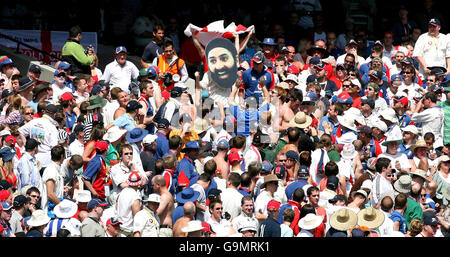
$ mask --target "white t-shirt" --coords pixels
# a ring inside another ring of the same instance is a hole
[[[64,94],[66,92],[72,93],[72,90],[69,88],[63,85],[62,88],[55,84],[52,84],[51,86],[53,93],[53,98],[52,96],[53,101],[53,105],[54,103],[55,105],[59,103],[59,100],[62,94]]]
[[[353,168],[353,160],[350,160],[342,158],[341,159],[337,164],[339,169],[339,172],[338,177],[342,177],[342,176],[346,178],[346,194],[348,195],[350,192],[352,188],[352,183],[351,185],[350,180],[352,177],[354,182],[355,180],[355,176]]]
[[[47,195],[48,190],[47,192],[46,182],[50,180],[54,181],[54,193],[57,198],[63,198],[64,196],[64,181],[63,177],[61,173],[61,165],[59,165],[52,161],[45,169],[43,173],[42,178],[43,184],[42,182],[43,187],[44,188],[40,189],[41,193],[41,208],[46,211],[47,210],[49,205]]]
[[[212,230],[216,233],[216,237],[227,237],[231,235],[231,231],[232,225],[230,221],[223,219],[220,220],[220,222],[217,222],[211,219],[211,218],[207,221],[211,226]]]
[[[371,206],[375,208],[378,203],[381,199],[382,195],[387,192],[392,191],[394,190],[391,182],[379,174],[377,174],[374,179],[372,184],[372,188],[371,192],[372,196],[371,201]]]
[[[69,146],[69,151],[71,156],[75,155],[79,155],[82,156],[84,151],[84,144],[78,140],[76,138]]]
[[[412,168],[412,167],[406,154],[397,152],[395,155],[389,154],[385,152],[378,156],[378,158],[384,157],[390,159],[392,168],[395,169],[395,165],[396,161],[399,161],[400,163],[401,168],[404,169]]]
[[[241,200],[243,196],[243,195],[233,188],[226,188],[225,190],[221,192],[221,198],[223,205],[223,213],[228,212],[231,216],[233,219],[239,215],[241,211]]]
[[[425,62],[428,67],[437,66],[446,67],[446,58],[450,57],[450,53],[449,42],[446,35],[439,33],[438,38],[431,37],[429,33],[427,32],[418,37],[416,42],[412,56],[413,57],[421,56]],[[424,74],[424,68],[420,65],[419,73]]]
[[[319,184],[321,180],[325,177],[324,172],[323,175],[320,175],[316,172],[318,171],[318,167],[322,153],[323,151],[323,158],[322,162],[323,166],[323,172],[325,169],[325,165],[330,161],[327,153],[326,150],[322,149],[317,149],[312,152],[311,157],[311,164],[309,170],[312,179],[314,183]]]
[[[402,83],[398,89],[398,92],[405,92],[407,95],[410,102],[414,101],[413,97],[420,97],[421,95],[421,94],[418,90],[422,87],[416,83],[412,83],[411,85],[407,85],[404,83]]]
[[[255,208],[255,212],[257,212],[261,211],[261,213],[267,216],[268,215],[267,210],[267,203],[268,205],[269,201],[274,200],[274,198],[270,196],[268,192],[266,190],[262,190],[256,199],[255,203],[254,204]]]
[[[105,70],[100,80],[106,80],[104,81],[111,84],[111,89],[115,87],[119,87],[128,94],[130,93],[129,86],[132,80],[136,80],[139,74],[138,68],[131,62],[127,60],[123,67],[119,65],[116,60],[108,64],[105,68]]]
[[[123,189],[120,193],[118,197],[117,204],[117,214],[118,220],[123,223],[120,225],[121,229],[128,232],[132,232],[133,230],[133,225],[132,204],[133,204],[135,200],[140,200],[141,198],[139,192],[130,187],[128,187]]]

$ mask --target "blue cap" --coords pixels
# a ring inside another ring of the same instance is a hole
[[[101,200],[97,198],[95,198],[93,199],[88,202],[88,206],[86,206],[90,209],[92,209],[98,206],[103,207],[107,206],[107,203],[106,202]]]
[[[306,95],[306,97],[309,97],[311,101],[317,101],[317,97],[316,93],[310,91],[310,93],[309,91]]]
[[[263,42],[261,43],[264,45],[269,45],[276,46],[279,44],[275,43],[275,42],[274,38],[264,38]]]
[[[395,81],[403,81],[403,79],[401,75],[399,74],[395,74],[391,76],[391,83]]]
[[[226,139],[222,139],[218,142],[217,147],[217,149],[224,150],[228,150],[229,148],[229,144],[227,140]]]
[[[198,142],[198,141],[193,140],[195,141],[190,141],[186,143],[184,148],[180,151],[184,152],[188,149],[199,149],[201,148],[199,143]]]
[[[12,205],[11,205],[6,202],[1,202],[2,208],[2,210],[6,211],[11,209],[12,207]]]
[[[309,176],[309,167],[305,165],[301,165],[298,170],[298,175],[297,175],[299,179],[307,179]]]
[[[309,63],[314,66],[315,65],[320,65],[318,64],[322,63],[320,58],[318,57],[314,57],[310,59]]]
[[[4,148],[0,149],[0,158],[5,162],[7,162],[13,159],[15,154],[15,153],[11,148],[7,147],[2,147]]]
[[[57,76],[62,73],[66,74],[64,70],[60,69],[56,70],[55,69],[54,76]]]
[[[154,79],[157,75],[158,73],[156,69],[154,68],[156,67],[151,66],[153,67],[149,67],[147,70],[147,74],[149,79]]]
[[[115,49],[115,53],[116,55],[122,52],[123,52],[127,53],[127,49],[123,46],[120,46]]]
[[[58,68],[59,69],[63,70],[67,70],[70,69],[71,65],[71,64],[65,61],[63,61],[59,63]]]
[[[266,174],[270,173],[273,167],[273,166],[270,162],[266,161],[263,161],[262,164],[262,169],[260,173],[262,174]]]
[[[450,75],[446,75],[444,79],[441,84],[444,84],[444,87],[450,80]]]
[[[0,69],[2,69],[4,65],[13,64],[14,64],[13,60],[11,58],[7,58],[3,60],[0,64]]]
[[[298,163],[299,161],[299,154],[296,152],[292,150],[290,150],[286,152],[286,158],[289,159],[293,159],[297,161]]]

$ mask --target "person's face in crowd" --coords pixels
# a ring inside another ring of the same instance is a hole
[[[124,148],[122,154],[122,161],[123,161],[125,165],[131,165],[131,164],[133,157],[133,153],[132,149],[126,148]]]
[[[435,36],[438,35],[441,28],[440,26],[436,26],[429,24],[428,27],[428,31],[431,35]]]
[[[159,30],[155,33],[153,33],[154,37],[156,42],[162,42],[164,38],[164,30]]]
[[[400,65],[401,65],[401,61],[405,58],[405,54],[402,52],[398,51],[395,55],[395,58],[397,66]]]
[[[112,237],[115,237],[119,235],[120,231],[120,224],[116,224],[118,225],[108,225],[107,229],[109,233]]]
[[[223,211],[223,208],[221,203],[216,203],[215,205],[214,203],[213,210],[212,208],[211,212],[212,218],[213,216],[215,220],[221,220]]]
[[[148,96],[151,97],[153,97],[154,91],[154,87],[152,83],[148,83],[147,87],[144,93]]]
[[[240,232],[242,233],[242,237],[255,237],[256,231],[252,230],[247,230]]]
[[[1,219],[5,221],[9,221],[11,218],[12,214],[12,210],[13,208],[8,209],[10,210],[2,210],[1,213]]]
[[[295,12],[291,12],[290,16],[289,17],[289,23],[292,25],[297,26],[299,21],[299,15]]]
[[[269,45],[265,45],[265,43],[262,47],[263,52],[265,56],[272,56],[275,52],[275,46]]]
[[[425,141],[429,149],[433,149],[433,147],[435,140],[434,140],[431,138],[427,139],[425,139]]]
[[[348,70],[349,67],[354,67],[355,65],[355,58],[354,58],[351,56],[346,56],[344,60],[344,64]]]
[[[289,80],[288,80],[284,82],[287,82],[289,86],[289,90],[293,90],[297,84],[293,81]]]
[[[367,90],[367,97],[372,99],[375,98],[376,98],[378,92],[376,91],[375,90],[372,86],[368,86],[366,92]]]
[[[309,202],[311,205],[316,206],[318,205],[320,195],[320,191],[316,190],[310,193],[312,194],[309,197],[308,195]]]
[[[315,67],[316,71],[316,75],[318,79],[322,79],[327,75],[327,71],[324,69],[322,69]]]
[[[402,84],[402,81],[393,81],[395,82],[391,82],[391,84],[390,89],[393,94],[396,94],[398,91],[399,86]]]
[[[32,108],[26,108],[23,113],[24,120],[27,122],[31,121],[33,119],[34,111]]]
[[[371,109],[370,105],[366,104],[361,104],[361,112],[364,113],[371,114],[372,112],[372,107]]]
[[[437,225],[424,225],[424,228],[423,228],[426,233],[433,236],[436,234],[438,227]]]
[[[245,200],[242,206],[241,205],[242,210],[246,215],[250,215],[252,214],[254,209],[254,205],[253,201],[249,200],[246,201]]]
[[[156,213],[157,209],[158,209],[160,204],[155,202],[148,202],[148,205],[149,209]]]
[[[29,196],[31,200],[30,199],[30,204],[36,205],[38,202],[40,198],[40,193],[38,192],[31,192]]]
[[[349,92],[349,94],[352,86],[352,83],[349,81],[344,81],[342,85],[342,90],[345,91]]]
[[[85,79],[80,79],[80,83],[78,87],[77,86],[78,91],[83,93],[86,92],[87,92],[88,86],[88,84],[87,84]]]
[[[296,51],[294,47],[293,46],[289,46],[287,47],[289,52],[288,51],[287,58],[288,62],[292,62],[294,61],[294,57],[296,53]]]
[[[15,79],[11,81],[12,87],[14,92],[17,92],[20,86],[19,81],[18,79]]]
[[[403,141],[408,142],[413,142],[414,138],[415,140],[415,135],[413,133],[409,132],[404,132],[403,135]]]
[[[281,165],[285,166],[286,169],[286,164],[287,160],[286,155],[282,154],[283,155],[279,155],[276,159],[274,163],[277,165]]]
[[[387,152],[391,154],[395,154],[397,153],[398,145],[399,145],[398,142],[390,142],[388,143],[387,144]]]
[[[371,65],[371,69],[373,70],[382,71],[383,64],[379,62],[372,62]]]
[[[429,75],[426,80],[427,87],[431,87],[431,86],[435,85],[436,81],[436,76],[434,75]]]
[[[419,28],[414,28],[411,34],[410,35],[412,41],[413,39],[413,42],[416,42],[419,37],[422,33],[421,29]]]
[[[393,43],[393,38],[392,34],[391,34],[388,33],[384,35],[384,45],[387,46],[391,46]]]
[[[426,189],[424,188],[422,188],[420,196],[421,196],[420,200],[422,204],[425,204],[426,200]]]
[[[13,74],[15,69],[14,64],[7,64],[3,66],[1,71],[2,71],[3,75],[4,73],[8,78],[12,76]]]
[[[386,179],[392,183],[395,179],[395,171],[394,173],[392,169],[390,170],[388,170],[386,174]]]
[[[120,52],[116,57],[116,59],[119,65],[123,66],[124,64],[125,66],[127,55],[125,52]]]
[[[276,44],[277,42],[278,46],[280,49],[285,46],[285,39],[280,37],[279,39],[278,37]]]
[[[340,68],[336,68],[336,76],[341,79],[343,79],[347,77],[347,70],[344,68],[338,67]]]
[[[339,115],[338,114],[335,110],[335,108],[336,110],[335,105],[331,105],[328,110],[328,113],[327,113],[329,117],[334,118],[335,118]]]
[[[401,74],[403,77],[405,82],[409,82],[413,81],[413,78],[414,74],[412,70],[407,68],[406,68],[402,70]]]
[[[170,59],[168,60],[172,59],[175,53],[173,49],[173,47],[174,46],[170,45],[166,47],[165,47],[163,51],[166,58],[166,59]]]
[[[65,73],[61,73],[55,76],[54,77],[55,82],[56,84],[61,86],[65,83],[66,79],[66,77]]]
[[[284,61],[276,61],[275,64],[276,72],[279,73],[283,74],[286,70],[286,65]]]
[[[335,45],[336,43],[337,38],[335,33],[331,32],[330,32],[328,33],[327,33],[326,37],[327,45]]]
[[[322,59],[322,52],[318,51],[319,50],[315,50],[313,51],[312,52],[311,57],[320,57],[318,58]]]
[[[29,77],[32,81],[36,82],[39,81],[39,80],[41,73],[37,72],[38,73],[34,72],[28,72]]]
[[[348,93],[350,94],[354,94],[359,93],[359,89],[358,85],[354,85],[354,84],[350,82],[351,85],[349,89],[348,88]]]
[[[212,76],[216,77],[215,81],[226,83],[227,80],[231,79],[235,79],[232,73],[236,72],[236,63],[234,58],[232,54],[228,49],[221,47],[216,47],[211,50],[208,55],[208,66],[211,72]]]
[[[129,95],[125,92],[123,91],[118,94],[118,101],[121,106],[126,106],[128,104],[129,100]]]
[[[264,63],[254,63],[253,68],[257,73],[261,73],[263,71],[264,67]]]

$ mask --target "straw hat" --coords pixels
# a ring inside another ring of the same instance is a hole
[[[205,119],[196,119],[194,123],[194,129],[197,134],[200,134],[208,130],[210,127],[211,126],[209,122]]]
[[[356,131],[357,131],[357,128],[354,122],[355,119],[354,118],[351,114],[350,116],[337,116],[338,121],[340,124],[341,125],[351,130]]]
[[[299,220],[298,224],[300,228],[307,230],[315,229],[317,227],[321,224],[323,220],[323,216],[318,215],[311,213],[310,213],[306,215],[306,216]]]
[[[312,121],[312,119],[310,116],[303,112],[297,112],[294,117],[290,120],[289,125],[291,127],[305,128],[311,125]]]
[[[78,207],[76,203],[70,200],[64,199],[54,207],[53,213],[59,218],[63,219],[72,217],[73,216],[77,213]]]
[[[410,192],[412,185],[412,181],[411,177],[407,175],[403,175],[395,181],[394,186],[393,186],[396,191],[402,193],[408,194]]]
[[[182,232],[187,233],[192,232],[199,231],[203,230],[202,222],[198,220],[192,220],[191,222],[190,220],[186,226],[182,228]]]
[[[358,225],[363,226],[365,226],[371,229],[374,229],[380,226],[384,221],[384,214],[379,210],[372,207],[368,207],[358,212],[357,216],[358,218]]]
[[[355,226],[356,226],[357,222],[357,217],[356,213],[346,208],[341,208],[332,215],[330,219],[330,225],[335,229],[341,231],[345,231],[350,229]]]
[[[413,175],[418,176],[422,178],[426,181],[428,180],[427,173],[427,172],[421,169],[417,169],[408,173],[411,175]]]
[[[420,140],[416,141],[416,144],[412,145],[410,148],[411,152],[413,152],[418,148],[426,148],[428,150],[429,148],[425,141],[426,140]]]
[[[39,210],[34,211],[31,216],[31,217],[27,223],[28,225],[33,227],[37,227],[48,224],[51,219],[43,210],[39,209]]]

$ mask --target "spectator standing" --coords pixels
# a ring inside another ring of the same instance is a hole
[[[136,80],[139,75],[139,71],[137,67],[131,62],[127,60],[127,50],[124,46],[120,46],[115,49],[115,60],[107,65],[106,64],[105,70],[101,79],[107,83],[111,84],[111,88],[119,87],[128,94],[130,93],[129,86],[131,82]]]

